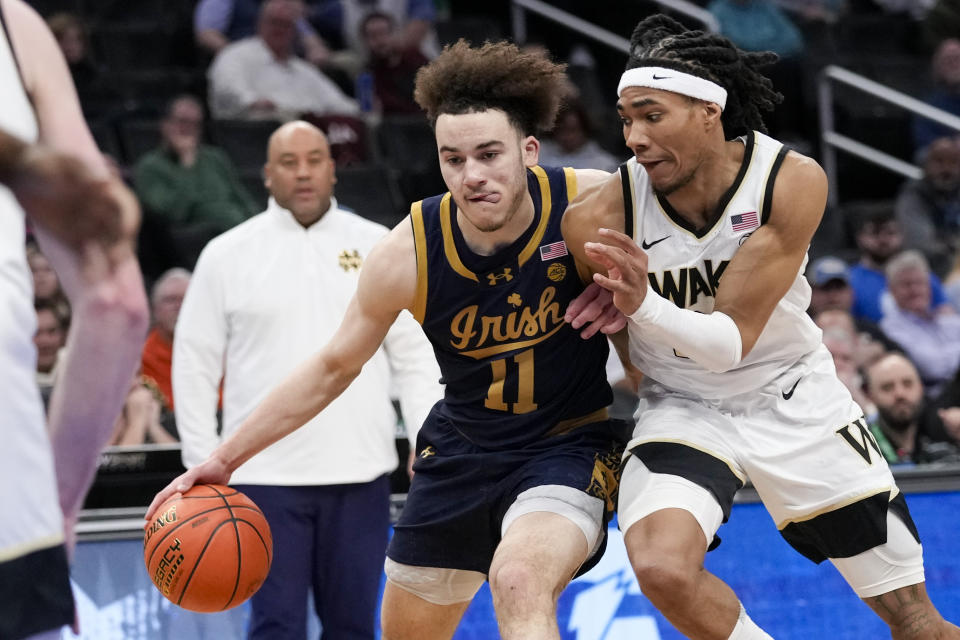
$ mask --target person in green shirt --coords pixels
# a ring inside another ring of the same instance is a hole
[[[157,236],[167,239],[166,246],[159,250],[170,255],[162,256],[165,266],[181,266],[192,268],[200,251],[209,239],[238,224],[261,210],[244,187],[232,162],[221,149],[201,143],[204,119],[203,106],[194,96],[181,95],[171,101],[161,122],[161,145],[142,156],[137,162],[134,169],[134,187],[144,210],[145,228]]]
[[[909,359],[897,352],[888,352],[866,368],[866,388],[868,395],[877,408],[876,415],[869,420],[869,427],[879,451],[889,464],[948,462],[960,462],[960,449],[947,441],[935,441],[926,433],[922,423],[924,405],[923,388],[917,369]]]

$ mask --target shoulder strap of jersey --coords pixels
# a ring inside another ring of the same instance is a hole
[[[419,201],[411,204],[410,218],[414,237],[417,266],[417,280],[415,297],[412,312],[415,319],[422,324],[425,318],[428,286],[428,273],[426,235],[422,209],[423,201]]]
[[[769,218],[772,204],[773,189],[775,184],[776,178],[786,155],[790,151],[786,145],[782,145],[769,170],[764,189],[763,200],[761,211],[761,225],[766,224]]]
[[[625,161],[619,167],[624,206],[624,232],[628,237],[634,238],[634,202],[631,183],[630,169]]]

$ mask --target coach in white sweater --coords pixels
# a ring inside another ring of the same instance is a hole
[[[271,138],[264,178],[272,196],[267,210],[211,241],[201,254],[180,313],[175,334],[172,377],[177,421],[186,467],[200,463],[296,365],[327,342],[343,319],[366,254],[388,229],[339,208],[332,194],[335,175],[328,144],[321,130],[301,121],[282,125]],[[428,342],[412,316],[399,317],[382,347],[347,390],[310,422],[249,460],[235,471],[230,483],[246,493],[265,511],[274,536],[274,565],[266,582],[254,598],[249,638],[305,638],[307,588],[313,587],[315,606],[327,637],[373,638],[376,601],[388,530],[389,474],[398,464],[394,441],[396,418],[390,396],[396,389],[411,443],[431,406],[442,397],[439,370]],[[223,381],[223,433],[218,436],[216,415],[221,377]]]

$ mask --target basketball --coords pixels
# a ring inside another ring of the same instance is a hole
[[[194,486],[180,496],[169,499],[159,507],[144,536],[144,559],[147,570],[154,584],[167,599],[185,609],[198,612],[218,612],[238,606],[252,596],[260,587],[268,574],[272,560],[272,538],[266,519],[255,503],[242,493],[227,486],[210,484]]]

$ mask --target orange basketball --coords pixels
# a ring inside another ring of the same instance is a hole
[[[240,605],[257,591],[267,576],[272,562],[272,538],[266,519],[255,503],[242,493],[227,486],[210,484],[193,486],[179,498],[171,498],[160,506],[144,537],[144,558],[147,570],[155,585],[166,598],[183,608],[199,612],[217,612]]]

